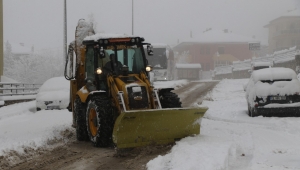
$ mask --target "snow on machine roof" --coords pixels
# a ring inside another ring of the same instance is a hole
[[[89,36],[85,37],[84,40],[85,41],[89,41],[93,40],[94,41],[98,41],[100,39],[118,38],[135,38],[139,36],[137,36],[122,34],[106,33],[99,33]]]

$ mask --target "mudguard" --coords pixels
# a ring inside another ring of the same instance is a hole
[[[203,116],[208,109],[207,107],[198,107],[194,108],[179,108],[161,109],[141,110],[122,112],[118,117],[115,123],[113,131],[113,142],[116,144],[117,148],[128,148],[135,147],[144,146],[152,144],[165,144],[174,142],[176,140],[189,136],[200,133],[200,121]]]

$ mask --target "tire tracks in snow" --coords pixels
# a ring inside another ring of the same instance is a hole
[[[173,91],[179,96],[181,103],[182,101],[182,107],[188,107],[194,104],[195,103],[202,103],[203,98],[207,93],[213,89],[218,82],[216,81],[213,81],[209,82],[191,82],[187,85]]]

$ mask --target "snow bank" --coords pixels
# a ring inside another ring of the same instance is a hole
[[[0,111],[0,144],[0,155],[2,155],[5,151],[14,150],[18,152],[23,152],[24,147],[28,147],[35,148],[46,145],[48,140],[56,138],[58,139],[62,137],[60,132],[66,129],[71,128],[72,118],[72,113],[65,110],[43,110],[35,113],[35,101],[31,101],[2,107]]]

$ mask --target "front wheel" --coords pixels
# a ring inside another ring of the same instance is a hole
[[[169,91],[162,91],[164,92],[160,92],[159,97],[159,98],[162,108],[178,108],[182,107],[181,104],[180,100],[177,94],[174,93]]]
[[[110,102],[110,101],[105,95],[102,95],[98,96],[92,96],[91,100],[89,101],[87,109],[86,116],[87,129],[90,140],[92,141],[94,146],[106,147],[110,144],[112,137],[113,122],[111,121],[113,120],[112,109]]]

